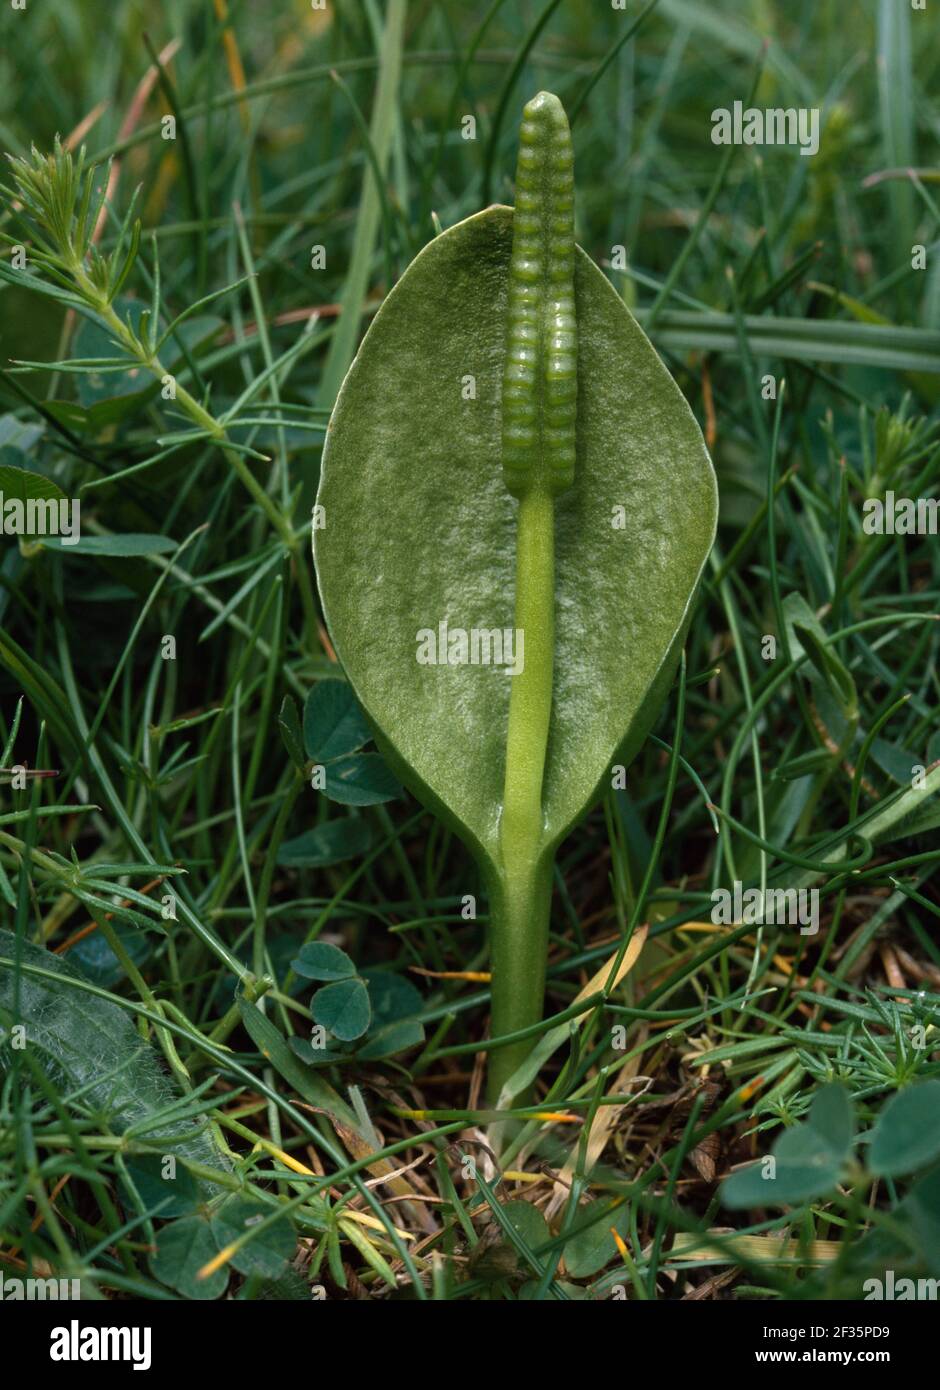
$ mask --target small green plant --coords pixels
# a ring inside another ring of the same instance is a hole
[[[936,1215],[940,1151],[940,1081],[932,1078],[899,1090],[887,1101],[864,1140],[862,1154],[857,1153],[856,1119],[850,1094],[837,1081],[823,1086],[814,1095],[806,1120],[785,1128],[766,1157],[733,1173],[722,1185],[722,1203],[730,1209],[747,1210],[769,1206],[802,1207],[819,1200],[837,1198],[839,1186],[848,1191],[839,1201],[854,1217],[862,1197],[876,1178],[895,1180],[915,1174],[916,1180],[885,1222],[858,1248],[861,1258],[869,1255],[869,1245],[886,1260],[912,1260],[935,1275],[940,1274],[940,1243]]]
[[[313,1064],[351,1060],[375,1060],[416,1045],[424,1040],[424,1029],[415,1016],[422,1010],[422,999],[418,991],[406,978],[388,971],[374,970],[359,973],[350,957],[341,949],[326,942],[317,941],[304,944],[291,964],[295,975],[318,983],[311,1005],[313,1024],[311,1039],[291,1037],[291,1047],[302,1061]]]
[[[329,678],[319,682],[311,689],[304,703],[302,724],[293,699],[286,697],[279,716],[282,739],[297,769],[310,778],[312,786],[333,801],[356,806],[380,804],[400,796],[401,789],[378,754],[360,751],[372,738],[372,733],[347,682]]]
[[[57,138],[52,154],[43,154],[34,147],[29,158],[9,156],[12,186],[2,189],[10,210],[18,213],[28,239],[28,255],[38,274],[0,260],[0,278],[65,304],[95,326],[112,353],[47,363],[21,363],[22,367],[50,369],[87,376],[143,371],[166,394],[189,428],[160,441],[175,447],[206,441],[218,448],[293,559],[297,557],[300,542],[288,512],[282,510],[250,470],[249,458],[267,462],[265,456],[232,438],[231,430],[240,410],[253,393],[247,391],[225,415],[217,418],[169,368],[189,352],[184,333],[197,314],[246,282],[242,280],[201,298],[164,325],[160,274],[154,237],[150,303],[122,302],[120,293],[138,257],[141,234],[140,221],[134,217],[136,195],[131,201],[109,253],[102,253],[96,243],[97,229],[108,212],[108,177],[86,162],[83,147],[76,160]],[[310,638],[315,641],[316,623],[312,589],[304,565],[294,565]],[[48,488],[48,484],[27,474],[21,484],[28,488]],[[8,232],[0,232],[3,241],[15,248],[20,244]]]
[[[716,482],[698,426],[676,384],[608,281],[574,242],[573,156],[567,119],[558,97],[543,91],[524,107],[514,209],[493,206],[439,235],[416,258],[379,310],[340,392],[329,428],[318,500],[326,523],[313,534],[321,597],[332,640],[387,759],[400,779],[464,838],[480,867],[489,898],[492,973],[491,1033],[504,1040],[489,1064],[490,1099],[505,1105],[524,1088],[514,1079],[541,1016],[554,859],[559,842],[597,799],[614,766],[627,763],[640,746],[672,682],[716,520]]]

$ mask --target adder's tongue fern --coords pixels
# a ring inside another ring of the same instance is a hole
[[[514,209],[490,207],[428,241],[377,313],[338,397],[325,442],[317,501],[330,521],[313,535],[324,615],[336,651],[396,774],[468,844],[483,874],[491,951],[489,1097],[503,1108],[527,1096],[553,1033],[539,1044],[555,854],[564,836],[609,787],[613,769],[635,756],[669,690],[715,527],[715,479],[695,419],[660,359],[602,273],[574,246],[573,150],[565,112],[556,96],[541,92],[523,108]],[[425,639],[443,619],[469,624],[470,638],[506,634],[508,587],[514,586],[514,659],[493,661],[454,646],[426,661]],[[456,395],[470,372],[474,393]],[[511,665],[512,677],[487,666]],[[627,529],[610,521],[623,512]]]

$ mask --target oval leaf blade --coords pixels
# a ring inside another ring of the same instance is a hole
[[[324,986],[314,997],[311,1009],[314,1020],[329,1030],[334,1036],[342,1041],[351,1041],[363,1035],[371,1023],[371,1008],[367,988],[363,980],[355,977],[342,979]]]
[[[893,1176],[910,1172],[940,1157],[940,1080],[927,1080],[896,1093],[884,1107],[872,1131],[868,1162],[871,1171],[878,1175]]]
[[[303,732],[307,756],[317,762],[323,762],[355,752],[371,739],[371,731],[365,723],[355,697],[347,682],[335,679],[321,680],[310,692],[304,705]]]
[[[510,686],[509,661],[525,657],[512,649],[516,502],[503,485],[500,399],[513,210],[496,206],[464,221],[432,241],[416,258],[377,314],[339,395],[326,443],[319,497],[327,521],[314,538],[320,592],[330,632],[346,673],[397,776],[462,834],[480,859],[496,862]],[[544,782],[545,850],[550,850],[593,801],[613,762],[633,757],[666,690],[690,614],[692,596],[713,540],[717,505],[713,471],[697,424],[679,389],[608,281],[584,253],[577,251],[575,285],[579,331],[577,457],[574,486],[556,500],[556,635],[553,710]],[[462,633],[470,660],[461,661]]]
[[[355,977],[355,966],[346,953],[330,943],[316,941],[303,944],[297,957],[292,961],[291,966],[295,973],[304,977],[320,981],[333,981]]]

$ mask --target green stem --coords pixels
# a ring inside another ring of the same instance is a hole
[[[516,663],[522,658],[522,669],[512,677],[507,738],[504,796],[500,825],[501,852],[507,868],[525,865],[536,855],[542,835],[543,819],[541,800],[545,755],[551,714],[554,638],[554,502],[551,494],[539,488],[523,496],[518,507],[515,612]]]
[[[496,1037],[514,1033],[539,1023],[542,1017],[552,886],[551,857],[540,865],[516,869],[489,884],[489,897],[492,983],[491,988],[491,1035]],[[507,1081],[528,1056],[536,1039],[524,1038],[491,1051],[487,1076],[489,1101],[495,1106]],[[526,1104],[527,1091],[514,1099],[516,1105]]]
[[[504,793],[500,822],[500,855],[502,874],[490,892],[491,964],[491,1028],[493,1036],[514,1033],[539,1021],[542,1010],[551,890],[551,866],[540,863],[543,835],[542,787],[552,703],[554,637],[554,500],[548,489],[534,488],[520,500],[518,512],[515,618],[516,663],[522,658],[522,669],[512,677],[507,738]],[[494,1051],[489,1070],[489,1092],[494,1104],[511,1073],[523,1062],[532,1044],[525,1041]]]
[[[525,106],[521,127],[507,313],[507,339],[501,407],[504,482],[518,500],[515,605],[515,669],[510,692],[503,801],[500,815],[498,864],[490,882],[491,986],[491,1032],[494,1037],[517,1033],[540,1021],[542,1011],[552,884],[552,852],[546,843],[543,786],[552,707],[554,648],[554,498],[573,483],[576,450],[577,332],[574,285],[573,160],[568,122],[558,98],[542,91]],[[525,1061],[533,1043],[525,1039],[493,1050],[488,1075],[489,1096],[495,1105],[511,1074]]]

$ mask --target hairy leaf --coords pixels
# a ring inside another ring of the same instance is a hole
[[[132,1126],[145,1131],[148,1141],[159,1140],[161,1151],[181,1154],[210,1167],[228,1168],[205,1123],[182,1119],[159,1120],[160,1113],[177,1100],[176,1090],[158,1062],[153,1048],[137,1034],[129,1014],[118,1005],[83,987],[83,977],[66,961],[46,949],[18,941],[12,933],[0,929],[0,1017],[7,1028],[20,1023],[26,1030],[26,1046],[64,1096],[76,1095],[75,1103],[84,1110],[104,1114],[110,1127],[120,1133]],[[7,1067],[15,1055],[9,1048],[0,1050],[0,1066]],[[141,1123],[153,1119],[153,1126]]]

